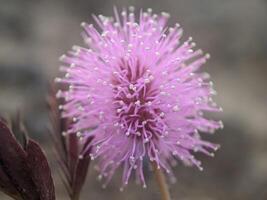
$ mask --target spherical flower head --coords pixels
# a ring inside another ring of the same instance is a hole
[[[123,167],[123,186],[127,185],[129,178],[134,170],[137,181],[141,183],[146,187],[143,169],[144,160],[149,160],[155,163],[158,167],[172,176],[171,166],[174,161],[179,160],[188,165],[195,165],[202,171],[201,162],[194,157],[193,152],[201,152],[208,155],[213,156],[212,151],[216,150],[218,146],[201,139],[199,132],[206,132],[213,133],[215,129],[222,127],[222,123],[205,118],[202,113],[208,111],[214,112],[222,110],[212,101],[213,90],[208,74],[199,72],[199,68],[205,63],[210,55],[203,55],[202,50],[194,50],[195,45],[190,37],[186,42],[181,42],[182,30],[178,24],[171,28],[165,27],[169,17],[168,13],[154,14],[150,8],[146,12],[140,11],[139,15],[136,17],[132,7],[128,10],[124,9],[120,14],[114,8],[114,19],[101,15],[93,17],[100,29],[96,29],[92,24],[81,23],[85,31],[82,34],[87,47],[85,48],[74,46],[72,51],[60,58],[64,64],[61,68],[65,73],[65,78],[57,78],[56,81],[68,85],[68,89],[58,92],[57,96],[65,99],[65,104],[60,106],[62,110],[62,117],[72,118],[73,122],[67,133],[76,134],[81,138],[93,136],[92,151],[90,155],[92,160],[97,159],[97,167],[101,175],[106,180],[105,185],[110,180],[117,168]]]

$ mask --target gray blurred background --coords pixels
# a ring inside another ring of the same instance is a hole
[[[116,0],[111,1],[93,0],[0,0],[0,114],[5,115],[14,115],[18,109],[22,111],[32,136],[42,143],[47,150],[52,168],[56,167],[55,160],[51,153],[46,132],[48,121],[45,100],[48,80],[52,80],[58,73],[58,57],[67,51],[75,44],[82,44],[80,22],[85,21],[92,22],[91,13],[111,15],[113,5],[120,7],[133,5],[138,9],[151,7],[155,12],[168,11],[171,15],[170,26],[179,21],[185,31],[185,37],[192,36],[196,42],[198,47],[211,54],[211,59],[203,69],[211,74],[218,94],[215,99],[224,108],[224,112],[217,117],[223,119],[225,126],[224,130],[219,131],[209,139],[223,145],[214,158],[200,157],[203,161],[205,170],[201,172],[192,168],[187,168],[179,165],[175,170],[177,183],[171,186],[171,191],[174,199],[185,200],[234,200],[238,199],[247,200],[267,200],[267,89],[267,0],[157,0],[130,1]],[[120,181],[119,176],[115,177],[107,189],[103,190],[100,183],[96,179],[96,173],[92,168],[89,173],[88,182],[84,190],[82,199],[100,199],[125,200],[144,199],[159,200],[159,193],[152,174],[148,173],[148,188],[145,190],[133,183],[129,185],[125,192],[119,192]],[[58,199],[64,199],[65,191],[59,180],[55,170],[53,170],[56,180]],[[4,200],[8,198],[0,193],[0,199]]]

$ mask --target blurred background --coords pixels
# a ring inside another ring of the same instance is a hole
[[[177,183],[170,186],[174,199],[185,200],[234,200],[238,199],[247,200],[267,200],[267,63],[267,0],[259,0],[145,0],[141,1],[135,0],[115,0],[109,1],[92,0],[0,0],[0,113],[7,116],[15,114],[18,109],[22,112],[32,137],[36,138],[47,150],[52,168],[56,167],[55,159],[52,154],[46,130],[48,122],[48,113],[45,102],[47,91],[48,81],[53,79],[58,73],[59,62],[58,58],[75,44],[82,45],[80,21],[92,22],[91,13],[111,15],[113,5],[120,7],[133,5],[137,8],[152,8],[154,12],[168,11],[171,15],[170,26],[179,21],[185,31],[185,38],[192,36],[198,47],[211,54],[211,58],[203,69],[210,73],[218,94],[215,98],[218,104],[224,108],[224,112],[218,116],[224,121],[225,129],[216,132],[210,139],[223,145],[214,158],[201,157],[205,169],[202,173],[196,169],[184,167],[180,165],[175,169]],[[119,192],[120,177],[116,176],[105,190],[101,188],[101,184],[96,179],[96,173],[91,166],[87,184],[84,189],[82,199],[103,199],[126,200],[143,199],[160,200],[159,192],[152,173],[147,174],[148,188],[145,190],[133,183],[123,192]],[[64,199],[65,191],[54,169],[58,199]],[[7,200],[6,196],[0,194],[0,199]]]

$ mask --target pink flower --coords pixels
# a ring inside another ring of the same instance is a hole
[[[68,85],[68,89],[58,92],[57,96],[65,98],[65,104],[59,107],[63,110],[62,117],[73,118],[73,125],[69,127],[68,134],[75,133],[82,138],[93,136],[91,159],[97,159],[97,165],[101,174],[106,180],[105,185],[110,180],[117,168],[123,167],[123,186],[127,185],[131,172],[135,172],[137,180],[146,187],[143,171],[143,162],[148,158],[151,162],[155,162],[157,166],[172,176],[171,167],[174,160],[179,160],[188,165],[195,165],[202,171],[201,163],[193,156],[192,152],[201,152],[213,157],[212,151],[216,150],[218,146],[201,139],[199,132],[212,132],[216,129],[222,127],[222,123],[204,118],[203,112],[221,111],[212,100],[213,90],[207,74],[199,72],[199,68],[204,64],[209,57],[208,53],[204,56],[201,50],[193,50],[195,45],[190,37],[186,42],[181,42],[182,30],[178,23],[172,28],[165,27],[170,15],[164,12],[160,15],[152,14],[152,10],[141,11],[137,18],[132,8],[128,10],[123,10],[120,16],[115,8],[115,19],[101,15],[93,17],[100,28],[98,31],[92,24],[81,23],[85,30],[82,35],[87,46],[86,48],[74,46],[72,51],[60,58],[65,63],[61,69],[66,73],[64,78],[57,78],[56,81]]]

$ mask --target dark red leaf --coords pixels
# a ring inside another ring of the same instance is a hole
[[[79,138],[75,133],[64,136],[62,133],[68,130],[70,124],[72,123],[70,119],[66,118],[61,118],[59,109],[58,108],[60,104],[61,104],[63,100],[59,100],[55,98],[55,87],[52,85],[49,98],[48,97],[48,102],[50,110],[50,117],[53,128],[52,132],[56,151],[60,158],[59,161],[61,168],[62,174],[64,174],[66,178],[61,178],[64,182],[71,199],[73,200],[79,199],[80,193],[83,186],[85,182],[90,162],[90,157],[83,154],[85,152],[89,154],[91,150],[87,145],[89,145],[92,139],[92,138],[87,139],[85,143],[81,143]],[[81,153],[85,157],[80,157]]]
[[[29,167],[26,162],[27,157],[26,152],[22,149],[21,145],[17,143],[16,139],[7,126],[3,121],[0,121],[0,163],[3,171],[9,179],[12,184],[21,195],[22,199],[33,200],[38,199],[38,193],[35,189],[35,185],[29,175],[30,174]]]
[[[39,145],[35,142],[32,140],[30,138],[26,147],[27,157],[27,163],[29,164],[31,171],[31,176],[33,181],[34,181],[36,188],[40,195],[40,200],[55,200],[55,192],[54,185],[50,170],[46,157],[43,152]]]
[[[65,135],[64,137],[62,133],[62,132],[66,130],[68,126],[70,120],[61,118],[59,108],[58,110],[59,103],[57,99],[55,97],[56,90],[54,86],[55,85],[51,85],[50,90],[50,96],[48,96],[47,101],[48,106],[50,111],[50,113],[49,113],[52,126],[52,131],[49,131],[54,144],[54,146],[59,156],[62,163],[68,167],[68,152]]]
[[[71,195],[75,196],[79,195],[84,184],[86,180],[88,169],[90,162],[90,157],[88,156],[81,158],[78,159],[76,167],[75,174],[73,182],[73,187],[72,185],[73,194]]]
[[[90,157],[88,156],[89,154],[85,153],[87,154],[80,154],[77,159],[76,164],[72,186],[72,195],[74,198],[72,199],[79,197],[81,190],[86,180],[87,175],[90,162]],[[85,149],[85,146],[88,146],[91,142],[93,138],[94,137],[89,137],[85,142],[83,145],[84,145],[82,151]],[[89,148],[88,151],[89,153],[91,150],[91,148]]]
[[[79,139],[75,134],[71,134],[66,137],[68,142],[68,161],[70,174],[72,175],[72,182],[74,179],[75,173],[75,169],[77,164],[79,153]]]
[[[20,195],[14,186],[10,181],[9,177],[6,175],[1,166],[1,163],[0,165],[0,188],[2,192],[3,190],[3,192],[17,200],[22,199]]]

